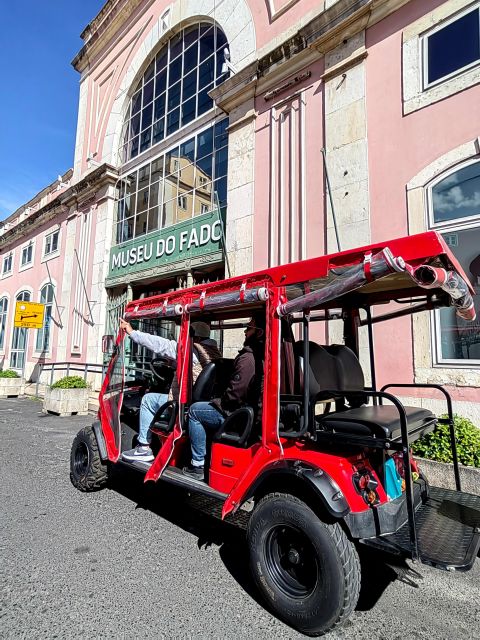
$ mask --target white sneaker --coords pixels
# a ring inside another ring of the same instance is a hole
[[[150,462],[154,460],[154,456],[151,448],[147,445],[138,445],[133,449],[122,453],[122,458],[128,461],[135,461]]]

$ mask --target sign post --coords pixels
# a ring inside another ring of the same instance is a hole
[[[44,319],[45,305],[41,303],[28,302],[24,301],[17,301],[15,309],[14,323],[14,327],[40,329],[44,326]]]

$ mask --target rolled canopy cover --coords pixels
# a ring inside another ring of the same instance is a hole
[[[181,316],[185,310],[181,304],[162,305],[157,307],[153,307],[149,309],[134,310],[125,313],[124,318],[128,321],[134,319],[143,319]]]
[[[250,289],[242,288],[233,292],[228,292],[205,297],[201,297],[193,302],[186,305],[185,311],[189,313],[205,311],[221,308],[224,308],[261,301],[266,301],[269,296],[268,289],[264,287]]]
[[[408,268],[412,278],[421,288],[430,289],[439,288],[448,293],[456,310],[457,315],[463,319],[469,321],[475,320],[476,316],[473,299],[470,293],[468,285],[464,280],[457,272],[427,265],[422,265],[415,268]]]
[[[347,269],[340,275],[333,278],[331,282],[327,282],[324,287],[294,299],[278,306],[277,313],[282,316],[312,308],[330,301],[357,289],[364,285],[383,277],[393,272],[403,272],[406,268],[405,263],[401,257],[394,257],[388,247],[373,255],[369,253],[365,254],[363,262]]]

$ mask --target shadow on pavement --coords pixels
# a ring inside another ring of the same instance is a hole
[[[221,507],[219,502],[210,498],[190,495],[184,490],[165,483],[144,483],[142,475],[125,467],[113,467],[109,488],[119,493],[136,504],[138,509],[145,509],[150,511],[197,537],[199,550],[214,545],[218,547],[220,558],[231,575],[253,600],[263,606],[263,601],[257,591],[250,574],[248,552],[246,541],[246,525],[249,515],[241,511],[232,522],[220,520]],[[389,585],[395,580],[404,578],[409,573],[409,566],[404,562],[394,566],[390,557],[362,546],[360,553],[362,580],[360,595],[356,611],[367,611],[373,608]],[[168,491],[162,491],[162,487],[167,487]],[[415,586],[411,580],[404,580]]]
[[[137,508],[148,510],[197,537],[197,545],[200,550],[214,545],[218,547],[220,556],[225,566],[232,576],[240,585],[256,602],[261,603],[260,597],[256,592],[248,567],[248,554],[245,535],[246,531],[247,514],[243,512],[229,521],[221,521],[221,505],[217,500],[202,496],[190,496],[187,491],[166,483],[144,483],[142,475],[125,467],[114,467],[108,487],[137,504]]]

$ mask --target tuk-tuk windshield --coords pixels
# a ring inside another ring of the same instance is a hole
[[[124,332],[120,331],[114,349],[105,377],[99,397],[99,413],[103,432],[105,436],[108,457],[110,461],[116,461],[120,455],[121,437],[121,432],[120,413],[123,397],[124,375],[124,351],[123,344]]]

